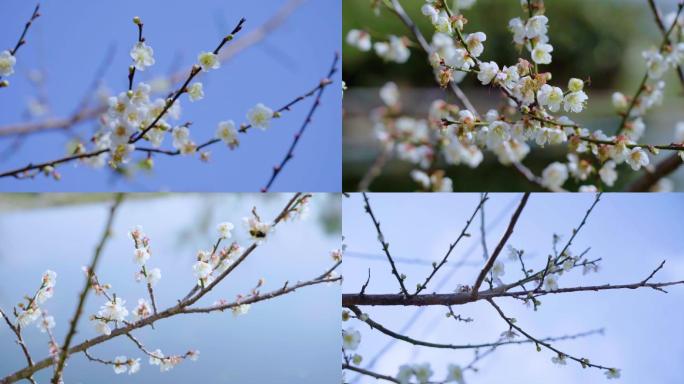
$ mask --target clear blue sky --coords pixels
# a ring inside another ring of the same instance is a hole
[[[235,318],[229,313],[204,314],[175,317],[155,324],[155,330],[146,329],[134,332],[148,347],[168,353],[181,353],[195,347],[202,352],[198,361],[183,363],[169,372],[161,373],[143,358],[140,372],[135,375],[115,375],[111,367],[88,362],[83,356],[74,356],[66,370],[65,381],[73,383],[148,383],[153,382],[176,383],[202,382],[211,383],[301,383],[314,384],[339,382],[339,307],[340,285],[335,284],[309,287],[283,297],[253,305],[247,315]],[[126,231],[139,223],[151,239],[153,253],[148,265],[161,268],[162,278],[155,289],[158,304],[165,308],[187,293],[195,282],[192,267],[198,249],[207,249],[215,239],[215,227],[221,221],[232,221],[235,225],[234,238],[244,245],[248,240],[240,219],[256,205],[262,218],[272,218],[279,212],[289,195],[193,195],[184,194],[161,198],[139,197],[124,203],[114,224],[114,235],[103,253],[98,274],[102,282],[109,282],[120,297],[126,300],[129,311],[146,292],[144,286],[134,282],[135,266],[132,261],[132,247]],[[64,337],[83,282],[82,265],[87,265],[101,233],[109,204],[91,204],[0,212],[0,305],[5,311],[38,287],[42,273],[49,268],[58,273],[55,295],[44,305],[57,320],[56,334],[60,340]],[[262,276],[266,281],[262,293],[279,288],[288,280],[292,283],[316,277],[333,264],[328,253],[339,246],[339,230],[325,231],[320,217],[339,217],[339,196],[316,195],[307,219],[279,226],[271,238],[241,265],[201,303],[209,305],[219,298],[233,299],[236,294],[248,292]],[[0,331],[0,376],[23,366],[26,362],[3,321]],[[143,357],[128,340],[121,339],[92,348],[92,354],[110,359],[118,355]],[[35,358],[47,357],[47,338],[32,324],[23,332]],[[93,327],[83,317],[75,342],[96,336]],[[103,299],[90,295],[84,311],[88,315],[97,311]],[[49,381],[50,369],[35,378],[42,383]],[[2,196],[0,202],[5,209],[7,201]]]
[[[541,297],[542,305],[537,313],[514,300],[498,300],[499,305],[527,331],[541,337],[568,334],[605,327],[605,335],[555,344],[560,350],[586,357],[593,362],[623,368],[621,383],[682,383],[681,363],[684,359],[684,312],[681,304],[684,299],[684,286],[670,288],[668,294],[647,290],[581,293]],[[647,195],[625,194],[609,194],[604,196],[572,247],[577,253],[591,246],[590,257],[603,257],[602,272],[583,277],[580,271],[564,275],[559,280],[559,287],[608,283],[634,283],[642,280],[665,258],[668,262],[654,280],[661,281],[683,280],[684,276],[684,253],[681,246],[681,219],[684,212],[684,200],[680,194]],[[429,263],[442,257],[449,243],[454,240],[477,203],[479,194],[371,194],[371,202],[394,256],[425,261],[427,265],[398,263],[399,271],[408,275],[407,286],[412,287],[429,273]],[[566,236],[576,226],[595,196],[588,194],[561,195],[533,194],[510,240],[511,244],[526,251],[528,265],[540,269],[551,249],[551,237],[554,232]],[[551,363],[552,352],[536,352],[533,345],[503,347],[481,362],[479,374],[467,373],[467,383],[548,383],[564,384],[605,382],[604,374],[596,370],[584,370],[573,364],[561,367]],[[372,277],[367,293],[391,293],[399,291],[385,259],[363,260],[360,255],[375,257],[382,255],[371,220],[364,211],[360,194],[343,200],[343,230],[348,248],[343,267],[344,281],[343,292],[358,292],[365,281],[370,266]],[[406,334],[419,339],[447,343],[492,342],[508,327],[487,303],[475,303],[454,308],[458,313],[476,319],[470,324],[458,324],[444,317],[446,309],[433,307],[425,310]],[[472,359],[472,352],[438,350],[397,342],[377,363],[373,369],[394,376],[400,364],[431,362],[437,379],[443,379],[447,363],[466,364]],[[453,292],[457,284],[472,284],[483,263],[479,235],[479,223],[475,220],[471,238],[458,245],[450,260],[466,260],[466,266],[454,270],[446,267],[436,276],[430,293],[446,275],[445,283],[438,292]],[[489,230],[487,238],[490,250],[496,245],[521,194],[494,194],[487,204],[487,222],[492,223],[500,217],[499,223]],[[364,307],[371,317],[393,330],[399,330],[415,312],[413,308]],[[363,336],[359,351],[367,364],[390,338],[356,322]],[[504,282],[514,281],[520,275],[519,264],[507,262]],[[376,383],[374,379],[362,379],[359,383]]]
[[[31,69],[47,70],[46,92],[54,117],[69,116],[81,99],[111,43],[116,47],[115,57],[105,77],[108,87],[117,92],[125,89],[130,58],[128,53],[137,38],[132,18],[137,15],[144,21],[147,41],[154,49],[156,64],[136,79],[143,80],[167,73],[173,68],[184,68],[195,61],[199,51],[212,49],[242,16],[248,18],[243,34],[260,26],[281,8],[286,0],[260,1],[232,1],[210,0],[192,3],[157,0],[140,2],[131,0],[100,2],[78,1],[42,3],[42,16],[29,31],[28,42],[18,53],[15,74],[10,77],[11,87],[0,92],[0,126],[21,121],[28,99],[36,94],[26,77]],[[218,121],[232,119],[239,123],[245,121],[245,112],[259,102],[277,108],[316,85],[329,69],[335,51],[340,51],[341,33],[340,0],[305,0],[283,25],[258,45],[248,49],[216,71],[203,75],[205,99],[197,103],[183,102],[183,121],[193,120],[192,137],[201,142],[213,136]],[[222,144],[211,147],[212,162],[208,165],[195,158],[157,156],[155,174],[141,174],[131,181],[113,177],[111,172],[69,165],[59,168],[64,178],[58,183],[41,177],[32,181],[0,180],[0,191],[98,191],[121,190],[143,191],[156,190],[189,191],[258,191],[268,180],[272,168],[285,154],[294,134],[303,120],[313,100],[302,102],[276,122],[268,132],[254,131],[243,137],[239,150],[230,151]],[[324,95],[321,106],[295,152],[295,156],[273,186],[272,191],[338,191],[341,187],[341,89],[339,72]],[[0,160],[0,170],[9,170],[34,162],[55,159],[65,154],[67,137],[60,133],[34,135],[11,157]],[[14,45],[36,2],[24,0],[8,0],[3,3],[3,22],[0,26],[0,49],[8,49]],[[88,124],[79,128],[86,138],[94,126]],[[12,140],[0,140],[0,152],[12,144]]]

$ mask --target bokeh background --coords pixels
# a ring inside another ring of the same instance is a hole
[[[213,49],[242,16],[248,19],[241,36],[258,28],[285,7],[290,10],[280,25],[259,43],[243,51],[216,70],[198,77],[204,84],[205,99],[192,103],[182,98],[182,122],[192,120],[191,135],[197,143],[213,138],[218,121],[233,119],[237,124],[246,121],[246,111],[260,102],[276,109],[312,88],[328,73],[335,52],[341,50],[340,0],[275,0],[267,2],[211,0],[193,3],[157,0],[141,2],[132,0],[100,2],[81,1],[45,2],[41,6],[41,15],[28,32],[28,43],[20,49],[14,75],[8,78],[12,86],[0,92],[0,127],[17,122],[69,116],[78,106],[113,46],[113,56],[102,80],[115,94],[126,89],[129,52],[138,35],[132,17],[139,15],[145,24],[145,37],[154,50],[156,65],[136,74],[137,81],[149,81],[189,67],[200,51]],[[156,157],[153,173],[131,169],[132,177],[117,173],[70,165],[59,167],[64,178],[58,183],[44,177],[22,182],[11,179],[0,179],[0,191],[217,191],[260,191],[270,176],[272,167],[284,157],[293,136],[304,120],[313,99],[308,99],[278,119],[267,132],[255,131],[241,137],[240,147],[233,152],[220,142],[209,148],[213,158],[209,164],[202,163],[197,156]],[[339,72],[324,94],[321,105],[296,150],[295,156],[273,185],[272,191],[339,191],[341,183],[341,89]],[[0,137],[0,170],[20,168],[29,162],[46,161],[63,157],[74,134],[88,139],[96,128],[93,121],[79,125],[75,130],[33,135],[21,139]],[[10,0],[3,3],[3,22],[0,26],[0,49],[13,47],[36,2]],[[48,111],[40,117],[27,116],[27,106],[32,99],[45,100]],[[35,70],[44,73],[43,86],[35,87],[28,77]],[[170,138],[165,138],[165,146],[170,148]]]
[[[322,284],[253,305],[248,314],[234,318],[230,312],[177,316],[156,323],[154,331],[148,328],[132,332],[150,349],[160,348],[165,354],[182,353],[191,348],[199,349],[201,354],[197,362],[186,361],[164,374],[149,363],[128,339],[118,338],[89,350],[94,355],[108,360],[120,355],[141,358],[141,370],[135,375],[115,375],[112,367],[90,362],[81,354],[72,356],[65,371],[65,380],[74,383],[106,382],[111,383],[185,383],[197,381],[216,383],[331,383],[340,381],[339,354],[339,304],[340,286]],[[153,254],[147,265],[161,268],[162,278],[155,288],[157,302],[161,309],[172,305],[195,284],[192,269],[197,250],[209,248],[216,238],[216,224],[231,220],[236,226],[232,237],[243,245],[249,242],[241,221],[255,205],[262,218],[272,218],[280,212],[290,195],[222,194],[184,195],[129,195],[120,208],[113,228],[114,232],[104,251],[98,271],[99,281],[111,283],[115,292],[126,301],[129,312],[147,292],[145,286],[134,281],[136,267],[132,261],[132,246],[126,232],[139,223],[151,239]],[[0,198],[0,306],[7,311],[25,295],[34,293],[46,268],[58,273],[55,296],[43,305],[56,319],[55,335],[62,342],[83,284],[81,266],[88,265],[104,225],[111,199],[110,195],[50,195],[5,195]],[[262,293],[279,288],[288,280],[293,283],[316,277],[333,265],[328,252],[340,246],[340,196],[319,194],[314,196],[307,219],[280,224],[271,238],[198,304],[209,305],[219,298],[234,299],[237,294],[248,292],[262,276],[266,281]],[[0,377],[25,366],[25,360],[4,321],[0,330]],[[91,293],[86,302],[85,315],[80,322],[75,343],[97,335],[86,316],[96,312],[105,300]],[[32,324],[22,332],[35,359],[47,357],[47,337]],[[48,368],[35,376],[38,382],[48,382],[52,371]]]
[[[537,312],[513,299],[498,299],[498,303],[509,317],[515,317],[519,326],[536,337],[557,336],[604,328],[604,334],[553,344],[561,351],[622,369],[622,378],[617,383],[653,383],[674,384],[683,382],[680,364],[684,359],[684,313],[681,304],[684,299],[684,286],[669,287],[667,295],[650,289],[578,293],[545,296]],[[681,248],[680,224],[684,203],[680,195],[604,194],[570,249],[575,255],[590,247],[588,258],[602,258],[600,272],[583,276],[580,269],[563,275],[558,281],[560,288],[581,285],[632,283],[641,281],[665,258],[667,263],[652,281],[680,281],[684,276],[684,253]],[[479,194],[394,194],[369,194],[374,213],[380,222],[399,271],[407,275],[406,287],[413,287],[430,273],[432,261],[441,260],[450,242],[454,240],[479,201]],[[470,323],[458,323],[446,316],[447,308],[362,307],[370,317],[389,328],[420,340],[458,344],[495,341],[509,327],[486,301],[453,307],[457,314],[475,319]],[[579,223],[595,197],[587,194],[532,194],[508,243],[524,251],[527,268],[541,269],[552,250],[552,234],[562,235],[561,245]],[[534,345],[504,346],[479,362],[479,373],[467,372],[466,383],[604,383],[604,373],[568,362],[567,367],[551,363],[554,354],[546,350],[537,353]],[[354,193],[350,199],[343,199],[343,232],[347,249],[343,266],[343,293],[358,293],[371,271],[367,293],[397,293],[398,287],[379,245],[374,227],[364,210],[362,196]],[[473,350],[459,351],[418,347],[390,338],[357,321],[348,321],[342,327],[355,326],[363,335],[358,352],[363,356],[362,367],[372,366],[372,370],[394,376],[401,364],[430,362],[435,373],[433,380],[442,380],[449,362],[466,366],[473,358]],[[460,284],[472,285],[484,263],[477,217],[469,230],[472,236],[462,240],[425,292],[451,293]],[[497,245],[522,194],[493,194],[486,204],[486,237],[490,252]],[[519,263],[510,261],[504,252],[499,259],[505,262],[504,282],[516,281],[522,274]],[[347,380],[357,383],[375,383],[375,379],[356,380],[356,373],[347,372]]]
[[[645,71],[645,64],[640,52],[663,41],[646,0],[565,0],[546,2],[546,14],[549,18],[549,36],[554,47],[553,62],[547,68],[554,76],[553,83],[564,84],[572,77],[592,80],[586,90],[590,97],[588,108],[581,114],[570,117],[590,128],[613,132],[620,121],[611,106],[610,97],[615,90],[633,96]],[[405,114],[425,118],[431,101],[440,98],[456,104],[453,94],[437,87],[430,67],[423,53],[413,48],[411,57],[406,64],[385,63],[373,53],[360,51],[344,43],[344,79],[348,87],[344,97],[344,172],[343,188],[348,191],[357,190],[358,183],[380,151],[380,146],[375,137],[369,115],[371,109],[382,104],[378,94],[379,87],[393,80],[400,87]],[[509,20],[523,14],[518,1],[477,0],[474,6],[465,12],[468,31],[483,31],[488,35],[482,59],[510,65],[519,57],[507,27]],[[513,169],[501,166],[491,154],[485,154],[485,161],[475,170],[462,166],[448,168],[448,176],[452,177],[456,191],[506,191],[535,189],[530,183]],[[667,76],[666,98],[663,105],[652,110],[645,119],[648,128],[642,142],[671,143],[676,122],[684,120],[681,110],[682,86],[673,70]],[[352,28],[369,30],[374,37],[391,34],[410,36],[409,32],[394,14],[382,9],[379,16],[374,15],[367,0],[348,0],[343,2],[343,37]],[[370,187],[376,191],[411,191],[417,188],[408,175],[413,165],[395,159],[385,169],[382,175]],[[461,86],[480,112],[496,107],[500,100],[498,92],[483,86],[473,77],[467,77]],[[533,151],[523,162],[537,174],[551,162],[564,159],[563,147],[551,147]],[[421,2],[403,1],[402,5],[430,41],[432,28],[428,19],[420,13]],[[614,189],[619,190],[638,174],[630,171],[624,173]],[[676,0],[656,1],[664,14],[675,9]],[[682,187],[684,172],[678,171],[673,177],[677,186]],[[659,160],[669,154],[661,154]]]

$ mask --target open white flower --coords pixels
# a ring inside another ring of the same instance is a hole
[[[360,332],[352,328],[347,328],[346,330],[342,330],[342,334],[343,348],[346,350],[352,351],[357,349],[361,341],[361,336]]]
[[[258,242],[264,241],[270,231],[271,232],[272,228],[271,224],[266,223],[262,222],[257,218],[252,216],[243,218],[243,222],[248,231],[250,237]]]
[[[489,84],[497,75],[499,71],[499,67],[497,63],[493,61],[489,62],[482,62],[480,65],[480,71],[477,76],[478,80],[484,85]]]
[[[155,62],[153,55],[153,50],[150,46],[143,42],[137,42],[130,52],[130,55],[134,62],[134,67],[140,71],[144,71],[146,67],[152,66]]]
[[[636,147],[631,150],[627,156],[626,161],[632,168],[635,172],[642,168],[640,167],[648,166],[650,162],[649,158],[647,154],[644,150],[639,147]]]
[[[203,71],[207,72],[212,69],[216,69],[220,68],[220,62],[217,55],[212,52],[201,52],[197,58],[200,65]]]
[[[238,137],[238,131],[236,130],[234,121],[230,120],[219,122],[217,128],[215,135],[218,139],[222,140],[231,149],[233,149],[239,145]]]
[[[247,314],[250,308],[250,304],[241,304],[231,308],[231,309],[233,316],[237,317],[238,316]]]
[[[550,64],[552,60],[551,52],[553,52],[553,48],[550,44],[544,43],[537,43],[534,48],[531,55],[533,61],[538,64]]]
[[[222,239],[227,239],[232,237],[231,231],[234,229],[234,225],[232,223],[228,222],[223,222],[218,225],[217,228],[219,235]]]
[[[613,186],[618,177],[617,171],[615,169],[617,164],[612,160],[608,160],[602,167],[599,171],[599,175],[603,183],[609,187]]]
[[[154,268],[152,269],[147,271],[147,282],[152,286],[156,285],[156,284],[161,278],[161,272],[159,268]]]
[[[41,332],[44,333],[48,331],[50,329],[54,328],[56,324],[53,316],[45,316],[37,325]]]
[[[565,182],[568,178],[568,169],[566,165],[558,162],[554,162],[545,168],[542,174],[542,184],[546,187],[550,189],[557,189],[561,187]]]
[[[16,62],[16,58],[7,50],[3,50],[5,51],[0,52],[0,76],[5,77],[3,76],[8,76],[14,73],[14,66]]]
[[[270,122],[274,115],[274,111],[260,102],[256,106],[249,110],[247,114],[247,118],[252,126],[264,130],[264,131],[269,128]]]
[[[563,92],[559,87],[553,87],[545,83],[538,92],[538,99],[540,104],[548,107],[551,112],[558,112],[564,99]]]
[[[465,39],[466,44],[469,49],[470,53],[473,57],[479,57],[483,53],[484,49],[483,43],[487,38],[486,34],[482,32],[476,32],[468,35]]]
[[[390,34],[389,38],[389,42],[375,42],[374,47],[375,53],[380,57],[387,61],[392,61],[401,64],[406,62],[410,56],[410,52],[402,38]]]
[[[150,257],[150,255],[146,248],[136,248],[134,252],[134,262],[141,266],[145,265],[145,264]]]
[[[580,113],[584,109],[586,102],[588,98],[587,94],[583,91],[576,92],[571,92],[567,94],[564,98],[563,103],[564,103],[563,107],[566,112]]]
[[[98,319],[95,323],[95,328],[96,332],[100,334],[109,336],[111,334],[111,330],[107,323],[103,321],[99,320]]]
[[[360,50],[365,52],[369,51],[372,47],[371,38],[369,33],[365,31],[356,29],[353,29],[348,32],[346,39],[347,43],[355,47]]]
[[[126,356],[117,356],[114,360],[113,368],[115,373],[118,374],[125,373],[128,369],[128,360]]]
[[[203,84],[200,82],[195,82],[188,87],[187,92],[189,96],[190,101],[193,102],[199,100],[201,100],[204,96],[203,88]]]
[[[128,374],[134,374],[138,372],[140,369],[140,359],[138,358],[134,359],[129,359],[127,363],[129,368]]]
[[[123,321],[128,314],[128,311],[125,307],[125,301],[119,297],[116,297],[106,302],[105,305],[103,305],[98,313],[99,317],[112,321]]]
[[[138,305],[137,306],[133,311],[133,315],[136,321],[137,320],[142,319],[148,317],[152,312],[152,310],[146,299],[142,298],[141,297],[138,301]]]
[[[204,280],[208,278],[211,274],[213,270],[212,266],[208,263],[204,261],[199,260],[194,264],[193,269],[195,276],[196,277],[200,280]]]

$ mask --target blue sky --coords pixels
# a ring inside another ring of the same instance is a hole
[[[681,362],[684,358],[684,313],[681,304],[684,299],[684,286],[670,288],[667,295],[651,290],[580,293],[541,298],[542,305],[537,313],[512,300],[499,300],[498,304],[528,332],[539,337],[564,335],[605,327],[605,335],[555,344],[560,350],[623,369],[621,383],[681,383]],[[579,271],[559,278],[559,287],[609,283],[632,283],[642,281],[664,258],[668,261],[653,281],[683,280],[684,274],[684,253],[681,247],[681,218],[684,211],[684,199],[678,194],[649,195],[606,194],[571,248],[577,252],[591,246],[589,257],[603,257],[600,273],[583,276]],[[394,256],[422,260],[426,265],[398,263],[399,271],[408,275],[407,286],[412,287],[429,273],[431,261],[440,259],[477,204],[479,194],[370,194],[371,202]],[[533,194],[509,243],[525,250],[528,265],[540,268],[551,249],[552,233],[566,236],[577,225],[594,198],[591,194]],[[550,382],[561,384],[584,382],[604,382],[603,373],[569,364],[563,368],[551,363],[552,352],[537,353],[532,345],[503,347],[481,362],[479,374],[467,373],[467,383],[531,383]],[[382,254],[370,219],[364,212],[360,194],[343,200],[343,230],[348,248],[343,267],[344,281],[343,292],[359,292],[370,266],[372,277],[367,293],[397,292],[398,288],[385,259],[378,257]],[[426,308],[406,333],[421,340],[454,343],[494,341],[508,327],[487,303],[475,303],[455,308],[457,313],[476,319],[470,324],[458,324],[444,317],[446,308]],[[448,363],[467,364],[472,358],[472,352],[438,350],[401,343],[395,343],[374,365],[374,370],[395,376],[400,364],[431,362],[436,379],[442,379]],[[483,263],[479,235],[479,223],[475,221],[471,230],[473,236],[458,246],[449,260],[466,260],[463,267],[455,269],[446,267],[437,275],[428,291],[453,292],[457,284],[472,284]],[[488,242],[491,251],[505,229],[521,194],[493,194],[487,204]],[[414,308],[364,307],[370,316],[390,329],[400,330],[415,312]],[[370,330],[365,324],[355,323],[363,335],[360,351],[366,365],[389,340],[387,336]],[[521,274],[519,265],[508,262],[503,280],[510,282]],[[359,383],[375,383],[373,379],[362,379]]]
[[[196,380],[207,382],[265,383],[288,382],[317,384],[339,382],[339,284],[309,287],[280,298],[253,305],[247,315],[235,318],[230,313],[202,314],[170,318],[155,325],[156,330],[144,329],[133,333],[149,347],[168,353],[182,353],[191,348],[198,348],[202,354],[197,362],[186,362],[163,374],[143,358],[141,371],[135,375],[115,375],[111,367],[89,362],[82,356],[73,356],[66,371],[65,381],[76,383],[108,382],[147,383],[151,382],[186,383]],[[195,282],[191,268],[197,251],[209,247],[215,240],[215,226],[224,220],[235,223],[234,238],[242,244],[248,243],[241,219],[256,205],[262,218],[272,218],[279,212],[289,195],[267,195],[183,194],[164,197],[137,196],[124,203],[114,224],[114,234],[103,253],[98,274],[101,281],[111,283],[115,292],[126,301],[129,311],[146,292],[144,286],[134,282],[135,265],[132,260],[132,247],[126,231],[140,223],[151,240],[153,254],[147,265],[161,268],[162,278],[155,289],[158,305],[165,308],[187,293]],[[0,200],[0,304],[5,311],[36,290],[42,274],[48,268],[58,273],[54,297],[45,303],[45,307],[57,320],[56,335],[62,341],[83,283],[81,266],[88,264],[103,227],[109,203],[95,203],[46,208],[7,211],[8,201],[5,195]],[[278,226],[273,236],[200,303],[209,305],[219,298],[233,299],[236,294],[248,292],[262,276],[266,281],[262,293],[279,288],[288,280],[292,283],[316,277],[333,264],[328,253],[339,246],[339,231],[324,231],[320,220],[321,216],[339,215],[339,196],[315,195],[308,218]],[[3,321],[0,334],[0,376],[25,366],[25,361]],[[143,357],[127,339],[116,340],[91,349],[92,354],[109,359],[119,355]],[[25,329],[24,335],[35,358],[47,357],[47,338],[32,325]],[[75,342],[95,336],[94,328],[83,317]],[[91,295],[87,300],[85,314],[94,314],[103,303],[102,298]],[[51,370],[45,370],[35,378],[40,382],[48,382]]]
[[[136,40],[136,29],[132,22],[134,16],[140,16],[144,23],[146,40],[154,49],[156,64],[138,76],[136,80],[147,80],[193,63],[200,50],[212,50],[241,17],[246,17],[245,34],[263,24],[285,4],[287,0],[275,0],[266,2],[210,0],[192,4],[159,0],[141,2],[132,0],[101,2],[78,1],[44,2],[41,15],[29,32],[28,42],[18,53],[15,74],[10,77],[11,87],[0,91],[0,126],[23,121],[27,100],[37,94],[27,79],[29,70],[46,69],[45,91],[54,117],[63,117],[72,113],[88,88],[110,45],[116,46],[115,56],[104,78],[108,88],[118,93],[127,86],[128,53]],[[259,102],[277,108],[315,86],[326,74],[336,51],[340,51],[341,34],[340,2],[335,0],[308,0],[302,2],[283,25],[259,44],[248,49],[217,70],[201,76],[206,97],[196,104],[183,100],[183,121],[193,120],[192,137],[201,142],[213,137],[218,121],[230,119],[244,123],[247,110]],[[195,158],[166,158],[159,156],[155,159],[156,171],[151,175],[141,174],[129,181],[103,171],[69,165],[59,168],[64,178],[59,183],[40,177],[32,181],[0,180],[0,191],[107,191],[111,190],[144,191],[166,190],[181,191],[258,191],[268,180],[272,167],[281,160],[313,101],[307,100],[286,113],[267,132],[255,131],[243,137],[238,151],[230,151],[222,144],[211,147],[212,161],[208,165]],[[333,83],[325,92],[322,103],[295,152],[295,156],[273,186],[272,191],[339,191],[341,185],[341,88],[339,72]],[[0,160],[0,170],[14,169],[31,162],[52,160],[65,155],[68,137],[61,132],[31,136],[15,153]],[[3,3],[3,22],[0,26],[0,49],[14,45],[35,4],[31,1],[10,0]],[[86,138],[92,130],[93,124],[85,124],[78,129]],[[11,146],[12,140],[0,139],[0,152]]]

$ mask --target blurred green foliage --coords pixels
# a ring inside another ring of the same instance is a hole
[[[563,83],[570,77],[591,78],[593,89],[614,87],[623,71],[628,48],[642,39],[657,39],[657,32],[645,2],[635,2],[624,0],[546,0],[546,6],[549,19],[551,43],[554,47],[553,63],[544,68],[555,75],[554,82]],[[350,85],[378,86],[391,79],[399,83],[408,83],[414,86],[434,86],[434,80],[425,56],[417,50],[413,50],[411,59],[405,64],[386,64],[374,54],[359,51],[344,43],[343,79]],[[507,65],[515,64],[519,54],[512,42],[512,36],[506,27],[511,18],[524,16],[518,1],[504,0],[478,0],[475,6],[463,13],[469,21],[466,32],[484,31],[487,35],[484,54],[481,59]],[[393,13],[382,7],[379,17],[375,15],[370,6],[372,0],[343,0],[343,37],[352,28],[364,29],[370,32],[374,41],[387,38],[389,34],[410,36],[409,32]],[[423,0],[403,0],[402,5],[430,40],[432,28],[427,18],[420,13]],[[465,80],[467,85],[474,84],[475,79],[471,77]]]

